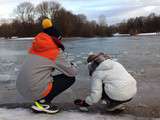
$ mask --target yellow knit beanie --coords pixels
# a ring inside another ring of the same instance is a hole
[[[45,19],[42,21],[42,25],[43,29],[46,29],[52,27],[53,25],[52,21],[49,19]]]

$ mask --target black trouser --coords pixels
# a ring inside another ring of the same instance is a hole
[[[105,87],[103,83],[103,90],[102,95],[102,99],[107,101],[109,104],[109,105],[114,106],[124,103],[129,102],[131,99],[132,101],[132,98],[128,100],[122,101],[115,100],[111,99],[106,93],[105,90],[104,86]],[[117,90],[117,92],[118,92],[118,91]]]
[[[53,76],[54,82],[53,81],[53,86],[51,92],[45,97],[40,100],[45,100],[45,102],[50,103],[53,99],[54,98],[67,89],[71,86],[72,86],[75,81],[75,77],[69,77],[63,74],[55,76]]]

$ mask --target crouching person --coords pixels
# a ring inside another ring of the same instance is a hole
[[[75,104],[79,106],[81,110],[85,110],[86,111],[89,106],[94,104],[101,100],[105,101],[107,106],[107,108],[106,106],[107,111],[113,111],[123,109],[124,107],[123,103],[129,102],[135,95],[137,91],[136,81],[126,70],[120,63],[114,61],[107,55],[103,53],[98,53],[100,54],[94,54],[89,56],[87,62],[88,60],[89,66],[88,65],[89,71],[89,73],[92,77],[91,88],[91,92],[89,96],[84,100],[78,99],[74,101]]]
[[[63,56],[58,45],[56,43],[50,34],[46,32],[40,32],[35,38],[32,44],[32,47],[30,48],[28,57],[24,63],[18,76],[18,78],[16,82],[16,86],[18,91],[24,98],[33,102],[33,104],[30,108],[35,112],[56,113],[60,110],[59,109],[56,105],[51,105],[51,101],[58,95],[67,89],[75,82],[75,78],[77,71],[75,67],[65,60],[65,57],[61,57]],[[54,73],[55,69],[61,72],[60,73],[59,75],[52,76],[52,73]],[[46,25],[47,26],[52,25],[49,20],[48,22],[50,23],[45,23],[44,26]],[[47,27],[44,28],[47,29]]]

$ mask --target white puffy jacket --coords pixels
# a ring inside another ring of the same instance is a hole
[[[106,93],[111,99],[119,101],[123,101],[128,100],[134,97],[137,91],[136,81],[125,69],[121,64],[110,59],[103,61],[96,69],[93,74],[92,77],[91,92],[89,96],[87,97],[85,101],[90,105],[91,105],[98,102],[102,97],[102,93],[103,89],[102,84],[106,85],[105,86],[105,91]]]

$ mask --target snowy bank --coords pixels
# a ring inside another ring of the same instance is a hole
[[[160,35],[160,31],[159,33],[155,32],[153,33],[144,33],[136,34],[136,36],[159,36]],[[132,35],[128,34],[122,34],[116,33],[112,36],[117,37],[128,37]]]
[[[116,33],[112,36],[117,37],[129,37],[131,35],[129,34],[124,34]]]
[[[13,38],[10,40],[33,40],[35,38],[33,37],[26,37],[22,38]]]
[[[30,110],[26,109],[19,108],[15,109],[10,109],[0,108],[0,120],[136,120],[148,120],[152,118],[135,117],[136,116],[126,115],[103,115],[98,113],[96,114],[89,114],[76,111],[63,111],[59,113],[53,115],[45,114],[36,114],[31,112]],[[153,118],[151,119],[154,120],[160,120],[160,118]]]
[[[137,35],[139,36],[153,36],[160,35],[160,33],[155,33],[157,32],[153,33],[141,33]]]

